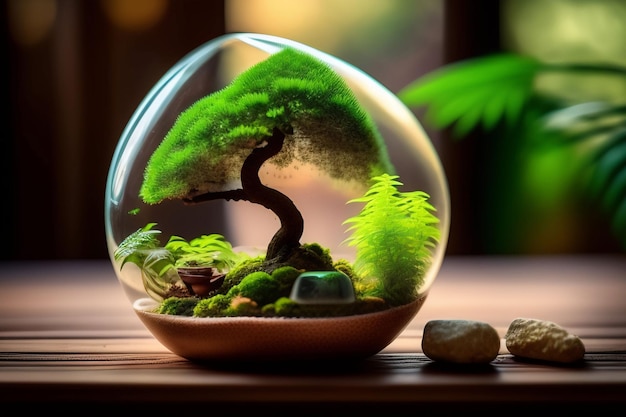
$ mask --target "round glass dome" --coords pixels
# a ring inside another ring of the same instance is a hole
[[[121,136],[110,167],[105,194],[105,230],[110,259],[125,292],[143,321],[145,314],[190,319],[226,320],[241,317],[264,319],[284,316],[295,318],[363,317],[424,299],[441,266],[448,238],[450,204],[446,179],[436,151],[414,115],[391,92],[362,71],[334,57],[301,44],[273,36],[243,33],[226,35],[206,43],[187,55],[163,76],[138,107]],[[420,307],[416,307],[398,324],[398,333]],[[393,333],[372,350],[380,349],[394,337]],[[183,351],[182,356],[201,357],[203,353]]]

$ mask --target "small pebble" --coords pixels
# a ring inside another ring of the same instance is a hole
[[[549,321],[524,318],[516,318],[510,325],[505,336],[505,343],[508,350],[513,355],[525,358],[552,362],[567,363],[579,361],[583,359],[585,352],[585,346],[579,337],[572,334],[557,324]]]
[[[468,320],[431,320],[425,324],[422,341],[422,351],[429,358],[435,361],[464,364],[478,364],[489,363],[497,357],[501,345],[500,338],[496,330],[490,325],[484,322]]]

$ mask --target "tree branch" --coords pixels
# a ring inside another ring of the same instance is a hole
[[[209,201],[220,199],[238,201],[243,200],[247,201],[249,200],[244,190],[242,189],[238,189],[234,190],[230,190],[217,192],[209,192],[189,198],[182,199],[184,203],[189,205]]]

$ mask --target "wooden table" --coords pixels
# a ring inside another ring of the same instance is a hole
[[[325,363],[310,367],[298,363],[271,367],[261,364],[223,367],[195,364],[170,353],[151,336],[136,317],[108,261],[3,262],[0,277],[0,400],[3,405],[19,405],[19,410],[72,411],[85,415],[126,410],[154,414],[206,411],[216,405],[229,408],[236,415],[265,412],[315,416],[322,412],[358,412],[415,415],[419,413],[485,411],[506,415],[551,407],[593,412],[608,411],[626,404],[626,256],[473,257],[447,257],[423,309],[391,345],[370,359],[350,364]],[[519,317],[537,318],[556,322],[582,338],[587,350],[583,364],[564,366],[521,360],[510,355],[503,344],[499,355],[491,364],[478,367],[451,366],[431,361],[421,351],[422,330],[427,321],[434,319],[469,319],[490,322],[503,337],[511,321]]]

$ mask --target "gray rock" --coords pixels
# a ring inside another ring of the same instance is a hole
[[[422,351],[429,358],[435,361],[464,364],[477,364],[490,362],[497,357],[501,344],[499,335],[491,325],[479,321],[465,320],[431,320],[425,324],[422,341]]]
[[[510,325],[505,336],[505,343],[509,352],[514,355],[525,358],[552,362],[569,363],[579,361],[584,358],[585,351],[585,347],[581,339],[577,336],[572,334],[562,327],[555,323],[549,321],[525,318],[516,318]]]

